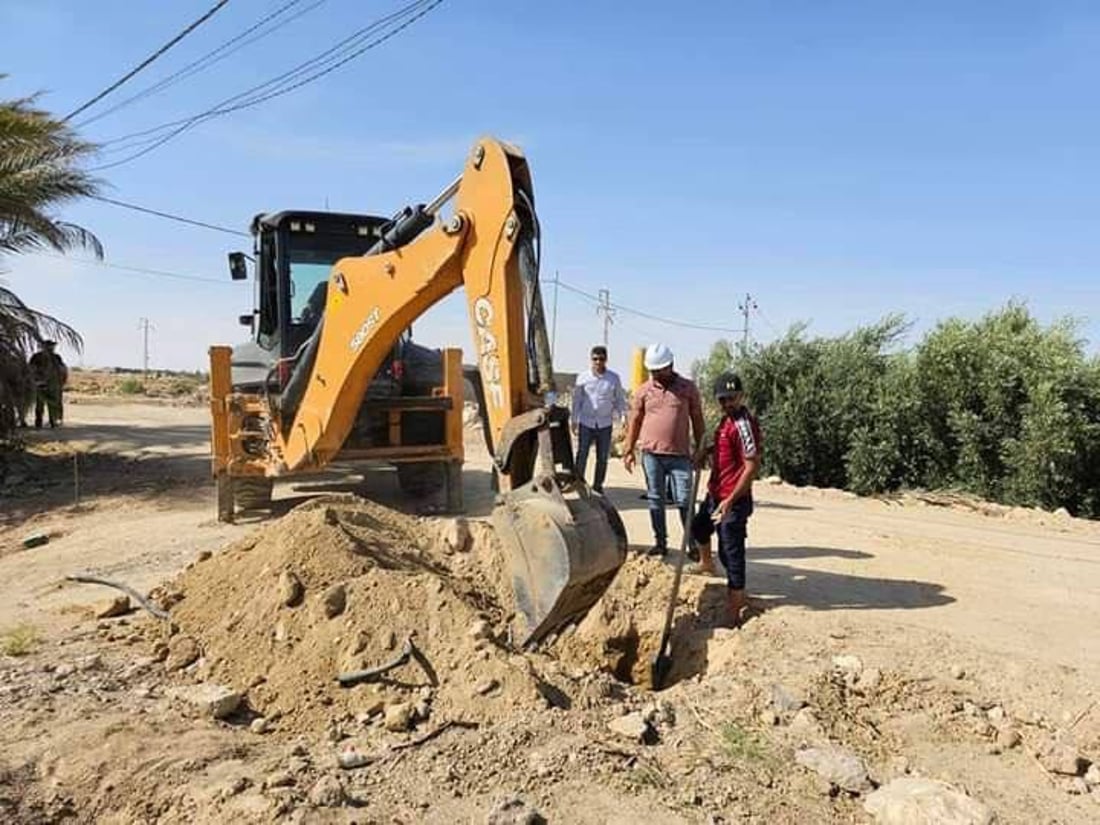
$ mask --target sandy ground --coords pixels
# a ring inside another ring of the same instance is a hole
[[[709,667],[687,687],[693,707],[720,709],[730,700],[722,685],[767,685],[776,678],[806,681],[835,655],[854,654],[882,671],[941,685],[960,699],[954,713],[972,716],[1001,706],[1024,732],[1025,746],[1005,755],[987,744],[995,734],[985,729],[971,738],[906,735],[904,756],[985,801],[1001,821],[1088,822],[1100,817],[1100,788],[1084,794],[1032,755],[1054,740],[1071,740],[1082,754],[1100,759],[1100,525],[1036,512],[1012,512],[1001,518],[953,508],[859,499],[845,493],[760,484],[750,529],[749,584],[765,613],[737,637],[710,647]],[[223,526],[214,520],[213,492],[208,476],[207,418],[204,408],[88,403],[70,405],[63,430],[30,434],[36,451],[55,457],[48,480],[28,478],[0,498],[0,628],[32,625],[42,637],[41,650],[29,658],[4,657],[13,685],[30,674],[26,661],[53,660],[66,645],[86,651],[97,642],[85,608],[108,595],[100,588],[63,582],[64,574],[91,570],[147,591],[195,559],[255,530],[256,521]],[[546,815],[556,821],[734,821],[755,818],[751,803],[729,800],[653,808],[645,794],[681,800],[682,788],[648,788],[634,802],[598,781],[579,778],[539,790],[528,788]],[[283,509],[318,492],[351,489],[399,505],[394,474],[381,469],[365,482],[336,473],[308,484],[280,482],[275,493]],[[639,475],[630,476],[615,461],[606,486],[637,550],[652,543]],[[33,744],[49,727],[22,706],[0,707],[6,737],[18,729],[10,750],[52,777],[49,755]],[[466,494],[471,517],[485,516],[492,503],[486,450],[474,439],[468,447]],[[462,821],[483,821],[492,794],[486,789],[442,810]],[[834,790],[830,808],[813,808],[811,816],[844,821],[872,821],[856,802],[836,802]],[[114,821],[173,821],[171,803],[138,816],[131,810]],[[186,729],[197,751],[216,749],[217,731]],[[435,821],[421,806],[377,821]],[[257,820],[290,815],[290,806],[245,813]],[[32,533],[47,533],[49,544],[24,550],[21,540]],[[215,822],[225,809],[202,809],[189,815]],[[79,452],[79,504],[73,478],[72,451]],[[39,813],[63,803],[45,796]],[[77,800],[78,821],[91,821]],[[156,761],[143,749],[145,765]]]

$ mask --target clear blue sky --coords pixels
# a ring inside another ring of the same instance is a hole
[[[977,316],[1015,296],[1046,320],[1068,314],[1082,318],[1094,351],[1100,338],[1100,6],[1094,2],[878,2],[739,0],[707,3],[450,0],[388,43],[308,87],[258,107],[208,122],[144,158],[102,173],[113,197],[243,229],[254,212],[287,208],[323,208],[384,213],[429,197],[456,174],[474,137],[489,132],[521,144],[529,156],[544,233],[544,272],[590,292],[607,287],[615,301],[665,317],[738,328],[737,302],[748,290],[761,308],[752,319],[753,336],[766,341],[797,319],[828,335],[900,310],[923,328],[948,315]],[[153,365],[197,368],[209,344],[240,339],[235,317],[250,308],[250,290],[228,282],[224,254],[248,241],[85,202],[64,213],[101,236],[111,262],[226,279],[224,284],[175,281],[40,257],[8,261],[8,282],[28,301],[75,324],[87,337],[86,364],[136,364],[140,359],[139,316],[153,320]],[[42,104],[62,114],[90,97],[211,5],[212,0],[134,3],[117,0],[4,0],[0,7],[1,96],[44,90]],[[399,4],[396,0],[329,0],[272,36],[170,89],[87,126],[86,137],[102,141],[193,113],[294,65]],[[238,33],[285,0],[232,0],[217,16],[104,103],[119,101]],[[620,314],[611,332],[612,364],[625,369],[629,347],[659,337],[670,343],[684,367],[717,337]],[[556,340],[559,369],[581,365],[601,326],[590,303],[562,291]],[[452,299],[415,327],[427,343],[470,345],[462,305]]]

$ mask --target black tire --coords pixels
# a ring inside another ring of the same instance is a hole
[[[429,499],[438,496],[444,491],[446,484],[446,466],[444,462],[432,462],[398,463],[397,468],[398,482],[403,494],[411,498],[418,498]]]
[[[234,500],[237,510],[244,511],[269,509],[271,505],[273,492],[273,479],[258,477],[242,477],[233,480],[233,488]]]

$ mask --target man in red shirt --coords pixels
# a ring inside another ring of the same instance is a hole
[[[745,550],[748,518],[753,512],[752,483],[760,467],[762,455],[762,441],[758,422],[744,404],[743,384],[738,374],[726,373],[716,381],[714,393],[725,414],[715,430],[714,445],[706,448],[697,456],[700,464],[709,451],[712,458],[712,468],[707,497],[692,523],[692,538],[700,551],[700,572],[714,574],[714,568],[710,542],[712,534],[718,533],[719,557],[727,575],[729,609],[734,626],[740,626],[742,610],[747,606]]]

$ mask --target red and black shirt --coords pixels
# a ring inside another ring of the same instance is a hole
[[[746,461],[761,456],[763,445],[759,426],[757,421],[747,408],[742,407],[738,412],[725,416],[716,428],[711,476],[707,489],[715,501],[721,501],[733,492],[746,468]]]

